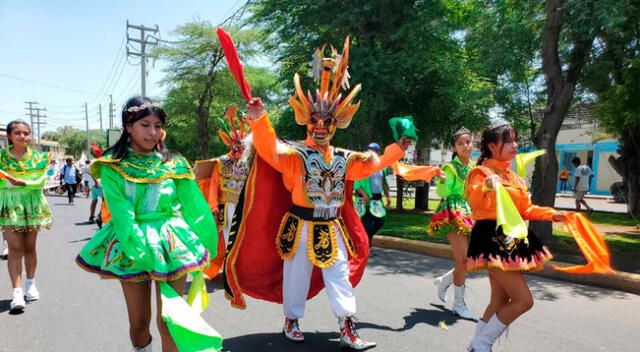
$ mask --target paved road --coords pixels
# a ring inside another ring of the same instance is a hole
[[[10,286],[4,262],[0,271],[0,351],[129,351],[128,328],[124,303],[118,282],[111,280],[101,280],[77,267],[72,260],[97,227],[80,223],[87,218],[88,201],[79,198],[74,206],[67,206],[64,198],[53,197],[49,200],[55,215],[55,228],[41,234],[38,245],[40,262],[37,279],[42,299],[29,305],[22,315],[9,315]],[[450,260],[376,248],[362,283],[357,289],[361,335],[378,342],[379,347],[373,351],[463,351],[475,329],[475,322],[455,318],[447,307],[443,307],[437,300],[432,282],[435,276],[452,266]],[[639,351],[640,296],[535,277],[528,277],[536,302],[534,309],[511,326],[508,340],[502,339],[493,350],[526,352],[543,351],[583,352],[598,351]],[[225,337],[225,351],[241,352],[337,351],[337,324],[330,311],[326,297],[323,293],[308,303],[307,317],[300,322],[308,342],[300,345],[287,342],[279,333],[282,323],[281,306],[251,299],[245,312],[231,308],[224,298],[220,282],[214,281],[208,286],[213,303],[204,314],[205,319]],[[471,311],[479,315],[488,299],[488,282],[484,274],[473,274],[468,281],[468,304]],[[441,320],[448,326],[448,332],[438,326]],[[161,351],[157,343],[154,350]]]

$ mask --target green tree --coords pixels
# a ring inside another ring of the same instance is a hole
[[[155,52],[156,56],[169,62],[163,83],[170,88],[165,104],[165,108],[169,114],[169,128],[167,142],[170,147],[181,151],[188,157],[201,159],[210,157],[210,148],[214,147],[216,153],[223,152],[219,142],[212,142],[211,136],[215,128],[221,128],[224,124],[221,118],[227,106],[234,104],[243,105],[241,96],[234,80],[227,67],[213,26],[209,22],[201,21],[181,25],[174,31],[178,36],[178,41],[172,42],[158,48]],[[256,29],[241,29],[233,27],[228,29],[236,45],[240,57],[245,63],[255,58],[261,52],[257,40],[261,36]],[[256,94],[263,94],[267,98],[273,96],[271,88],[275,81],[266,69],[260,68],[245,67],[245,72]],[[193,136],[197,136],[195,144]]]
[[[67,154],[79,158],[83,152],[88,156],[92,155],[87,149],[87,131],[77,129],[71,126],[58,127],[56,131],[48,131],[43,133],[42,138],[45,139],[56,141],[67,146]],[[104,149],[106,146],[106,139],[103,131],[99,130],[89,130],[89,143],[96,143],[100,148]]]
[[[474,74],[462,41],[456,34],[462,29],[461,13],[465,4],[455,1],[412,2],[383,0],[325,1],[301,0],[261,0],[254,3],[253,18],[268,35],[265,43],[278,59],[280,80],[290,95],[293,90],[292,78],[295,72],[301,73],[303,87],[310,89],[316,85],[305,75],[313,51],[326,43],[340,49],[346,36],[351,35],[350,67],[351,83],[362,83],[360,97],[362,104],[350,127],[337,132],[334,143],[355,149],[361,149],[372,140],[388,144],[393,139],[389,132],[388,119],[395,116],[412,115],[420,132],[419,150],[429,146],[433,138],[445,139],[464,124],[473,129],[486,124],[491,101],[489,91],[491,83]],[[283,99],[278,106],[284,111],[276,123],[276,128],[284,138],[304,138],[304,129],[296,126],[291,111]],[[418,162],[427,162],[426,157],[420,153]],[[418,193],[418,198],[426,199],[426,191]],[[424,207],[427,201],[417,201]]]

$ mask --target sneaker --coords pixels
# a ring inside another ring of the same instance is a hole
[[[340,348],[344,350],[357,351],[365,350],[376,347],[378,345],[374,342],[366,341],[360,338],[355,327],[352,317],[348,317],[339,319],[340,333]]]
[[[304,337],[302,333],[299,328],[298,319],[291,319],[286,316],[283,331],[284,337],[293,342],[304,342]]]
[[[11,312],[22,311],[26,307],[26,303],[24,297],[23,289],[21,288],[14,288],[13,293],[13,298],[11,302],[10,303],[10,310]]]
[[[92,224],[95,223],[95,218],[94,216],[90,216],[89,220],[87,221]]]
[[[3,243],[2,250],[0,254],[0,258],[6,260],[8,257],[8,246],[7,241],[3,241]]]
[[[26,281],[25,279],[25,287],[26,295],[25,293],[26,301],[34,301],[39,299],[40,297],[39,292],[36,287],[35,282],[36,281],[32,280],[27,279]]]
[[[587,215],[591,215],[593,213],[594,209],[590,207],[589,209],[588,207],[587,214]]]

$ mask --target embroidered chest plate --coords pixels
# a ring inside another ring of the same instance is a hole
[[[297,147],[296,150],[302,158],[305,169],[305,173],[304,177],[306,194],[308,200],[314,207],[314,216],[327,218],[336,217],[338,209],[343,205],[344,198],[346,174],[348,162],[351,152],[345,150],[334,148],[331,161],[327,163],[323,157],[323,155],[313,148],[305,147]]]
[[[237,204],[241,192],[248,177],[249,171],[248,165],[243,161],[235,161],[227,156],[224,156],[219,159],[220,187],[222,192],[220,201],[224,203],[229,202]]]

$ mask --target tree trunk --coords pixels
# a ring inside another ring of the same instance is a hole
[[[427,182],[421,182],[416,186],[415,201],[415,209],[424,211],[429,210],[428,206],[429,196],[429,187],[431,185]],[[423,148],[416,148],[417,158],[417,164],[428,165],[429,163],[429,148],[425,154]]]
[[[200,105],[196,108],[197,128],[197,133],[198,141],[200,145],[200,156],[203,160],[209,157],[208,149],[209,145],[208,123],[209,109],[202,104],[198,104]]]
[[[614,170],[621,176],[627,190],[626,196],[628,212],[636,219],[640,219],[640,149],[639,138],[634,136],[640,136],[640,126],[629,130],[625,130],[620,137],[621,150],[620,148],[620,157],[610,156],[609,161]]]
[[[396,177],[396,209],[399,210],[404,210],[403,203],[403,186],[404,180],[402,180],[397,174]]]
[[[547,102],[536,140],[537,149],[546,149],[548,153],[536,160],[532,184],[532,200],[535,204],[543,206],[553,206],[555,202],[555,193],[557,185],[558,164],[555,147],[558,134],[570,107],[578,79],[590,52],[595,35],[583,38],[573,38],[573,47],[569,56],[567,68],[564,73],[558,50],[560,34],[564,22],[562,15],[563,0],[547,0],[546,20],[543,32],[542,55],[542,65],[547,91]],[[551,222],[544,222],[532,221],[529,228],[538,235],[543,242],[551,238],[552,230]]]

